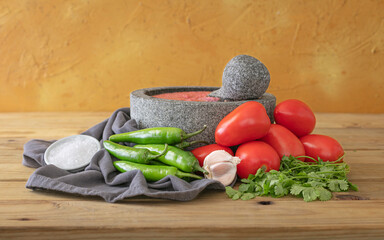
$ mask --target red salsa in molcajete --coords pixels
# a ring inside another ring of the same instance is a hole
[[[210,91],[191,91],[187,92],[177,92],[165,93],[151,96],[153,97],[172,100],[191,101],[208,102],[216,102],[220,100],[219,98],[214,97],[210,97],[207,95],[211,93]]]

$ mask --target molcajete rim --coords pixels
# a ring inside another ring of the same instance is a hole
[[[188,101],[158,98],[152,96],[159,94],[177,92],[200,91],[214,91],[219,89],[219,87],[205,86],[168,86],[166,87],[158,87],[146,88],[135,90],[130,94],[137,97],[149,100],[155,100],[170,102],[182,102],[182,104],[193,104],[191,105],[197,104],[201,105],[202,104],[221,104],[240,103],[244,103],[248,101],[269,101],[271,97],[275,99],[275,96],[269,93],[264,93],[261,98],[255,99],[239,100],[231,101],[233,100],[227,101],[220,100],[218,101]]]

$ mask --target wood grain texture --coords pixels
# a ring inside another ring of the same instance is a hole
[[[0,239],[120,239],[129,237],[135,239],[307,239],[384,239],[384,156],[384,115],[358,114],[316,114],[318,120],[316,132],[329,135],[339,140],[346,150],[346,160],[351,167],[350,180],[359,186],[360,190],[356,192],[336,193],[331,201],[306,203],[300,199],[293,197],[287,197],[276,199],[268,197],[261,197],[248,201],[232,201],[221,191],[205,191],[194,200],[189,202],[180,202],[140,197],[125,200],[115,204],[107,203],[96,197],[84,197],[49,191],[33,191],[25,188],[25,183],[34,169],[26,167],[21,164],[24,143],[33,138],[54,139],[79,133],[108,117],[111,113],[0,113]]]

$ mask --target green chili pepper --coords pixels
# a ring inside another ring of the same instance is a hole
[[[173,145],[178,148],[183,149],[191,146],[195,144],[202,143],[206,144],[207,146],[209,143],[205,141],[193,141],[189,142],[183,141],[183,142]]]
[[[163,178],[168,175],[173,175],[180,178],[190,177],[192,178],[201,179],[203,178],[199,176],[191,173],[187,173],[180,171],[175,167],[170,166],[148,165],[141,164],[124,161],[115,161],[113,164],[117,170],[121,172],[125,172],[138,169],[142,172],[146,180],[151,181],[157,181]]]
[[[107,140],[107,141],[102,142],[106,150],[112,155],[121,160],[124,160],[137,163],[147,164],[151,161],[149,160],[155,159],[166,153],[168,146],[167,144],[163,145],[164,149],[164,151],[160,152],[156,155],[153,155],[149,150],[145,149],[140,149],[121,145]]]
[[[171,166],[173,166],[181,170],[181,171],[191,173],[189,172],[200,171],[206,174],[206,171],[200,166],[198,161],[194,155],[191,152],[183,150],[173,146],[169,146],[165,154],[160,156],[156,160]],[[164,151],[164,145],[158,144],[148,144],[146,145],[135,145],[134,148],[146,149],[153,153],[159,154]]]
[[[155,165],[166,166],[170,166],[168,165],[167,165],[161,162],[154,160],[152,160],[148,163],[151,165]]]
[[[203,129],[196,131],[197,132],[187,134],[183,130],[179,128],[169,127],[165,127],[149,128],[130,132],[112,135],[110,136],[109,140],[115,142],[129,142],[141,144],[162,144],[166,143],[172,145],[183,142],[185,140],[202,132],[206,129],[207,125],[204,125]]]

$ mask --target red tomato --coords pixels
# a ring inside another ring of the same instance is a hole
[[[251,174],[255,174],[260,167],[265,166],[267,171],[273,170],[279,170],[280,166],[280,160],[279,156],[275,150],[268,144],[264,142],[260,141],[252,141],[243,144],[239,146],[236,152],[236,156],[240,158],[241,162],[237,166],[237,173],[240,178],[247,178]]]
[[[303,144],[305,151],[306,155],[315,159],[319,157],[324,161],[328,161],[332,162],[337,160],[344,155],[344,151],[341,145],[334,139],[328,136],[324,135],[315,134],[311,134],[300,138],[300,139]],[[307,158],[306,161],[309,162],[313,162],[313,160]]]
[[[273,147],[278,154],[281,159],[284,155],[289,156],[291,155],[296,157],[305,155],[304,147],[299,138],[286,128],[283,126],[276,124],[272,124],[266,136],[264,136],[261,140],[267,143]]]
[[[275,107],[274,114],[275,122],[285,127],[295,134],[297,137],[301,137],[310,134],[313,130],[315,128],[316,120],[315,116],[311,109],[304,102],[294,99],[290,99],[284,101],[280,103]]]
[[[234,154],[232,150],[228,147],[223,146],[216,144],[209,144],[211,145],[207,145],[200,147],[196,148],[192,150],[191,151],[194,156],[198,159],[200,166],[203,166],[205,157],[211,153],[212,152],[218,150],[223,150],[227,152],[233,156]]]
[[[270,120],[263,105],[255,101],[249,101],[242,104],[231,112],[220,121],[216,129],[215,134],[215,139],[216,143],[225,146],[233,146],[250,141],[258,139],[266,135],[268,131],[271,124]]]

